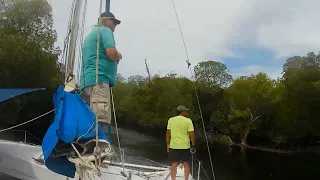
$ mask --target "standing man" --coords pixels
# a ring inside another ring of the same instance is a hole
[[[188,113],[189,109],[182,105],[181,105],[176,108],[177,116],[173,117],[168,120],[167,130],[166,135],[167,151],[169,154],[169,159],[172,163],[171,168],[171,179],[176,180],[177,167],[180,161],[184,164],[184,170],[185,180],[189,180],[188,179],[190,172],[190,168],[189,163],[191,159],[191,152],[194,153],[195,151],[195,135],[192,120],[186,117]],[[190,139],[191,141],[191,148],[190,145]]]
[[[115,18],[115,16],[110,12],[104,12],[98,20],[98,25],[95,26],[90,34],[85,38],[83,46],[82,55],[82,64],[80,86],[81,92],[81,96],[85,101],[91,108],[97,116],[99,123],[102,127],[106,135],[111,135],[111,132],[109,132],[111,123],[111,110],[110,87],[114,86],[116,82],[117,66],[120,59],[122,59],[122,55],[118,52],[115,46],[115,42],[113,33],[115,29],[115,27],[121,23],[121,21]],[[99,19],[101,23],[100,30],[100,34],[98,72],[98,84],[99,88],[97,88],[96,81],[96,71],[97,49],[97,42],[99,26]]]

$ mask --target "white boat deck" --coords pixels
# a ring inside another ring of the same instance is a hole
[[[19,180],[19,179],[12,177],[3,173],[0,173],[0,179],[3,180]]]
[[[77,174],[75,178],[67,178],[64,176],[55,173],[46,168],[42,163],[37,162],[32,158],[37,157],[42,153],[41,146],[36,146],[15,142],[10,141],[0,140],[0,172],[22,180],[79,180]],[[157,169],[157,167],[150,167],[149,171],[144,171],[130,170],[129,168],[125,168],[125,172],[128,176],[131,172],[131,180],[145,180],[149,178],[151,180],[171,180],[169,167],[158,168],[158,171],[154,171],[150,172],[150,169]],[[122,167],[112,164],[108,165],[107,163],[107,168],[101,167],[102,177],[96,177],[95,180],[103,180],[107,179],[118,180],[126,180],[129,178],[124,176],[120,173],[124,170]],[[184,180],[184,172],[183,168],[179,167],[177,171],[177,180]],[[192,180],[191,174],[188,179]],[[135,165],[139,167],[144,165]],[[126,164],[127,167],[131,164]],[[134,163],[130,165],[135,166]],[[2,180],[6,179],[0,178]]]

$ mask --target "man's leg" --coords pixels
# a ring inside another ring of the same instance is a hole
[[[110,127],[111,125],[111,108],[110,89],[108,84],[106,83],[102,83],[104,84],[99,84],[99,89],[95,86],[90,86],[83,88],[81,93],[81,97],[93,111],[97,116],[99,123],[101,126],[104,132],[111,141],[111,132],[108,132],[112,129]]]
[[[170,149],[168,156],[169,156],[169,160],[172,162],[171,165],[171,178],[172,180],[176,180],[177,168],[179,160],[179,150],[174,149]]]
[[[110,124],[103,122],[99,122],[100,126],[101,126],[104,133],[108,138],[108,139],[111,144],[111,134],[112,136],[111,131],[111,124]]]
[[[98,84],[99,88],[96,86],[93,87],[92,90],[90,101],[90,106],[92,109],[96,114],[100,125],[101,125],[104,132],[108,137],[110,140],[111,134],[111,132],[109,132],[109,127],[111,124],[111,101],[109,84],[106,83]]]
[[[185,180],[189,180],[188,179],[190,172],[190,167],[188,161],[184,161],[183,164],[184,168],[184,172]]]
[[[177,169],[178,163],[179,162],[172,162],[171,169],[171,180],[176,180]]]
[[[190,162],[189,164],[190,161],[192,164],[191,160],[192,157],[191,156],[190,149],[183,149],[182,151],[181,149],[181,154],[183,161],[184,170],[184,174],[185,180],[188,180],[190,173],[190,164],[189,166]]]
[[[95,113],[99,123],[103,130],[104,134],[108,137],[110,143],[111,141],[111,132],[109,132],[109,127],[111,124],[111,120],[110,91],[109,84],[105,83],[89,87],[87,89],[83,89],[83,97],[94,113]],[[86,98],[87,100],[89,96],[89,102],[86,101]],[[104,151],[104,147],[99,147],[103,149],[101,150]],[[102,161],[107,157],[105,157],[100,160]]]

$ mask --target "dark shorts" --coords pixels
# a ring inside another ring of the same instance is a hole
[[[170,147],[170,150],[168,154],[169,160],[172,162],[185,162],[183,161],[191,162],[191,156],[190,149],[171,149]]]

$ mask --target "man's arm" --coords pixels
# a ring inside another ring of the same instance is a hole
[[[168,129],[166,133],[166,143],[168,147],[170,144],[171,135],[171,131]]]
[[[106,51],[106,56],[110,59],[114,61],[117,61],[122,58],[119,57],[119,54],[115,47],[109,47],[111,48],[107,48]]]
[[[100,35],[103,46],[104,50],[105,48],[106,55],[108,58],[114,61],[118,61],[121,58],[119,54],[120,54],[115,47],[115,42],[113,34],[111,30],[107,28],[103,28],[101,31]]]
[[[188,131],[191,142],[191,146],[194,147],[195,147],[196,143],[195,142],[195,134],[193,124],[191,120],[191,118],[188,124]]]
[[[170,150],[170,146],[171,132],[171,126],[170,119],[169,119],[167,127],[166,138],[167,152],[171,151]]]
[[[194,131],[190,131],[189,134],[191,141],[191,146],[194,147],[195,147],[196,143],[195,142],[195,135]]]

